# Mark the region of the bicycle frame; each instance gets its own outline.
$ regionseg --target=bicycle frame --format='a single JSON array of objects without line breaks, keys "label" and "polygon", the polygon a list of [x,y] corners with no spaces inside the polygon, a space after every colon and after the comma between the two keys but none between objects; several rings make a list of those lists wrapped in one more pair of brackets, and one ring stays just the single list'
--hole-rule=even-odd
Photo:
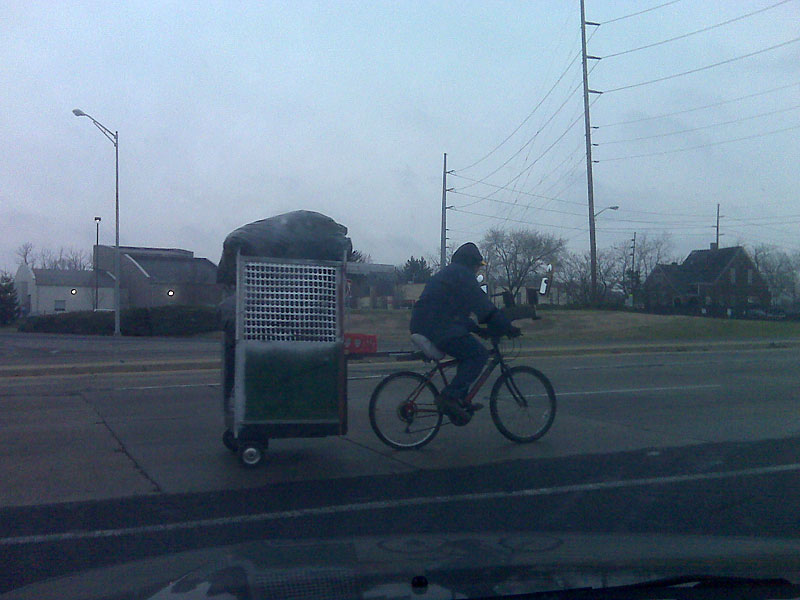
[{"label": "bicycle frame", "polygon": [[[478,378],[474,383],[464,399],[469,404],[489,378],[498,365],[501,367],[501,373],[505,373],[508,368],[498,347],[498,339],[492,339],[492,348],[490,351],[490,358],[488,363]],[[449,383],[445,371],[449,368],[458,365],[459,359],[451,359],[443,362],[437,362],[434,367],[424,374],[426,381],[432,382],[434,375],[438,372],[446,387]]]}]

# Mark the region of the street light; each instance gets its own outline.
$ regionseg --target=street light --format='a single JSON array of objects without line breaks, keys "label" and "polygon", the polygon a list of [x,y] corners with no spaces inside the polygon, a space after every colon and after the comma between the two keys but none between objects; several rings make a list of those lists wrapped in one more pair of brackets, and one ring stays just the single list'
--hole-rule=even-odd
[{"label": "street light", "polygon": [[97,216],[93,218],[96,224],[96,243],[93,255],[94,260],[95,282],[95,298],[94,307],[95,311],[99,308],[98,303],[98,291],[99,283],[98,266],[99,238],[99,224],[101,221],[101,217]]},{"label": "street light", "polygon": [[594,234],[594,221],[600,214],[607,210],[619,210],[619,205],[614,205],[602,209],[596,213],[591,213],[590,226],[592,235],[590,235],[590,251],[591,273],[591,299],[594,306],[597,302],[597,259],[596,238]]},{"label": "street light", "polygon": [[114,336],[121,336],[120,323],[120,258],[119,235],[119,164],[118,141],[118,132],[110,130],[89,115],[78,109],[73,109],[73,114],[78,117],[88,117],[93,123],[113,144],[115,148],[115,157],[116,191],[115,195],[116,229],[116,240],[114,262],[114,303],[115,323]]},{"label": "street light", "polygon": [[615,205],[604,208],[595,214],[594,217],[596,218],[605,211],[608,210],[618,210],[620,206]]}]

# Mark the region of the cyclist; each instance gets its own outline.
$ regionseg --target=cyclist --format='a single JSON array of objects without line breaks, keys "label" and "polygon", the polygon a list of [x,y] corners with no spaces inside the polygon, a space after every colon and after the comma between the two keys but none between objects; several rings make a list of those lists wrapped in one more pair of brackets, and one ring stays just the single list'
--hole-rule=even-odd
[{"label": "cyclist", "polygon": [[456,425],[466,424],[469,420],[469,413],[483,407],[477,402],[466,408],[462,402],[487,361],[489,354],[484,345],[470,334],[482,330],[470,315],[475,314],[479,323],[488,325],[490,335],[516,337],[521,334],[520,329],[514,326],[500,309],[495,306],[481,288],[475,276],[485,263],[477,246],[470,242],[459,247],[453,255],[450,265],[436,273],[426,285],[419,299],[413,307],[410,324],[410,332],[424,335],[440,350],[459,360],[456,375],[436,399],[437,407]]}]

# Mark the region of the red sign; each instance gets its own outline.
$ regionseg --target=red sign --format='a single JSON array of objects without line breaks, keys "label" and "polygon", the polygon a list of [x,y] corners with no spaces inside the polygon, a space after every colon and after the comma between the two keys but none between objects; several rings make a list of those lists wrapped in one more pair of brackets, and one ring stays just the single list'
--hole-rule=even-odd
[{"label": "red sign", "polygon": [[372,354],[377,352],[377,336],[372,334],[345,333],[345,352],[349,354]]}]

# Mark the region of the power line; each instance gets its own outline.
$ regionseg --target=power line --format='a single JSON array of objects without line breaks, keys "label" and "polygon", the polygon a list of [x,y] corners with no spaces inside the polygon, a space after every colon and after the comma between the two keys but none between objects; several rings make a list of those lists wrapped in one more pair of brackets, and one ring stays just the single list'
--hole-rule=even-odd
[{"label": "power line", "polygon": [[774,50],[800,41],[800,36],[782,43],[753,52],[695,69],[655,79],[610,89],[602,92],[606,94],[638,87],[668,80],[687,75],[699,72],[713,68]]},{"label": "power line", "polygon": [[459,171],[465,171],[473,167],[482,162],[494,153],[514,136],[536,112],[547,99],[566,75],[581,55],[579,51],[575,56],[550,89],[523,121],[501,142],[494,149],[478,160],[464,168]]},{"label": "power line", "polygon": [[774,8],[790,1],[791,0],[784,0],[767,7],[723,22],[698,30],[678,36],[643,46],[604,56],[605,59],[611,58],[654,47],[682,39],[701,33],[703,33],[728,24],[751,17],[758,14]]},{"label": "power line", "polygon": [[753,139],[800,128],[800,125],[785,128],[748,136],[705,144],[678,149],[666,151],[614,158],[604,159],[597,162],[608,162],[628,159],[662,155],[686,151],[746,140]]},{"label": "power line", "polygon": [[672,0],[672,1],[661,4],[648,9],[626,15],[602,22],[601,25],[605,25],[609,24],[643,14],[674,4],[681,0]]},{"label": "power line", "polygon": [[454,208],[453,211],[466,214],[499,220],[509,221],[541,227],[550,227],[571,230],[578,230],[582,231],[583,229],[579,227],[572,227],[557,225],[538,223],[533,222],[507,218],[498,216],[472,212],[472,211],[459,210]]},{"label": "power line", "polygon": [[800,105],[772,111],[738,119],[688,129],[667,133],[654,135],[606,142],[601,142],[603,146],[623,143],[635,141],[640,141],[671,136],[685,133],[698,131],[715,127],[720,126],[738,123],[753,119],[799,109]]},{"label": "power line", "polygon": [[[581,202],[570,201],[559,198],[521,191],[517,191],[516,193],[543,199],[584,206],[585,204]],[[515,191],[510,187],[497,185],[485,182],[479,182],[485,185],[500,190]],[[456,177],[473,181],[478,181],[456,173],[451,173]],[[459,189],[467,189],[465,188],[451,190],[454,192],[462,193]],[[488,197],[484,198],[488,200]]]},{"label": "power line", "polygon": [[598,127],[601,128],[637,123],[645,121],[668,117],[711,108],[739,101],[740,100],[756,97],[777,91],[800,85],[800,81],[790,84],[755,93],[742,96],[698,107],[647,117],[631,120],[611,123],[604,125]]},{"label": "power line", "polygon": [[[572,216],[584,217],[585,215],[581,213],[574,213],[530,205],[521,205],[515,202],[506,201],[493,198],[482,197],[461,192],[453,191],[452,193],[456,194],[488,201],[496,203],[517,206],[521,208],[540,210],[547,212]],[[453,207],[456,209],[461,209],[471,205],[469,204],[466,205]]]},{"label": "power line", "polygon": [[[552,121],[581,87],[579,85],[572,90],[564,101],[559,107],[543,125],[539,129],[532,138],[527,141],[521,148],[493,171],[474,184],[465,187],[470,187],[478,183],[482,183],[487,179],[498,172],[515,158],[521,154],[525,149],[534,142],[539,135]],[[514,178],[507,183],[512,183],[528,170],[527,168],[521,172]],[[556,140],[559,141],[564,136],[563,135]],[[575,124],[574,123],[567,129],[569,130]],[[553,143],[545,153],[554,145]],[[539,158],[544,155],[543,153]]]}]

